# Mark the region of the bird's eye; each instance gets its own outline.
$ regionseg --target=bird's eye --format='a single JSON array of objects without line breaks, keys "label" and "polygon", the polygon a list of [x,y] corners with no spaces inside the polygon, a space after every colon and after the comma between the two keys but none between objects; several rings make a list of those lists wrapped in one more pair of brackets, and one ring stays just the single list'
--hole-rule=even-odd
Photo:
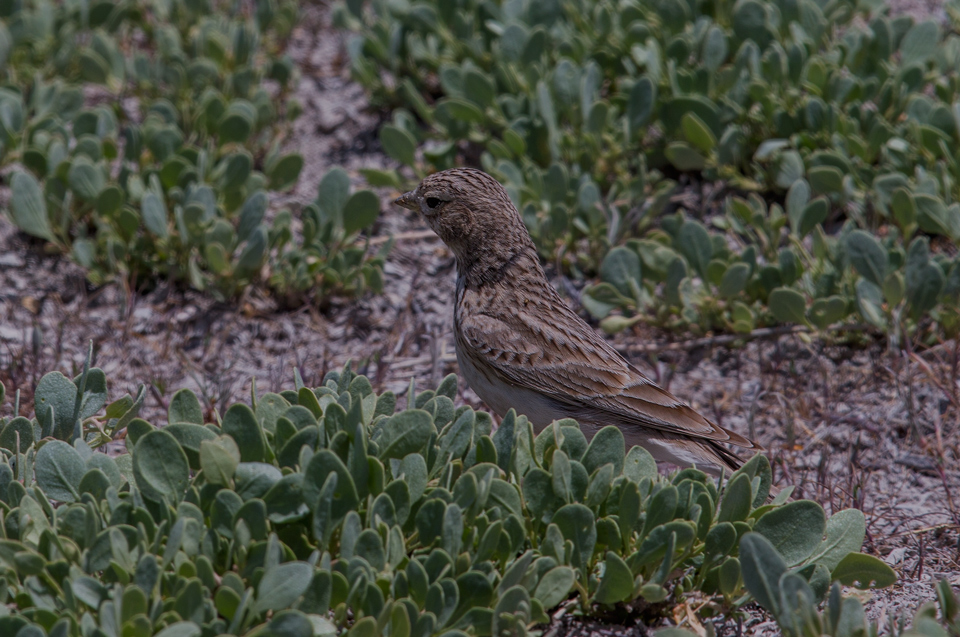
[{"label": "bird's eye", "polygon": [[441,200],[435,197],[428,197],[425,201],[428,208],[433,209],[439,206],[441,202]]}]

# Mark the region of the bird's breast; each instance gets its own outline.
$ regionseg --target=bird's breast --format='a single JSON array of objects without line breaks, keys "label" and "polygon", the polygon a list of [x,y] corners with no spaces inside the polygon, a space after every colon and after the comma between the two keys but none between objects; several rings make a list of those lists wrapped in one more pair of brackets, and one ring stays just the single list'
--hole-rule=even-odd
[{"label": "bird's breast", "polygon": [[513,407],[518,413],[527,417],[538,431],[555,420],[572,416],[562,405],[538,392],[522,387],[517,386],[499,377],[493,369],[476,360],[476,356],[468,352],[457,338],[456,350],[458,363],[461,375],[471,389],[496,413],[501,417]]}]

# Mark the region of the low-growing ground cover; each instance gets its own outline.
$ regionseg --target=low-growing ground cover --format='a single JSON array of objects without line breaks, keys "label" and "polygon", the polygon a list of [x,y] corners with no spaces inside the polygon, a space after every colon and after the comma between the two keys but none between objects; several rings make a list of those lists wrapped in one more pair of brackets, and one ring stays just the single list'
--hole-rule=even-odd
[{"label": "low-growing ground cover", "polygon": [[[652,457],[639,446],[626,451],[621,430],[609,426],[587,441],[574,421],[558,421],[537,435],[526,418],[510,412],[495,430],[490,415],[454,403],[458,379],[447,375],[435,389],[418,392],[411,382],[402,411],[393,392],[376,395],[369,380],[348,369],[328,374],[319,388],[305,387],[298,373],[292,388],[259,396],[254,382],[249,403],[234,403],[207,424],[198,397],[188,389],[173,394],[164,427],[139,417],[147,389],[142,384],[136,395],[110,396],[105,372],[91,365],[92,350],[82,373],[72,380],[57,371],[45,374],[34,391],[34,415],[0,418],[0,506],[1,630],[12,635],[158,634],[167,637],[196,637],[202,634],[329,636],[347,628],[349,635],[525,635],[530,625],[550,622],[546,612],[562,604],[567,612],[591,614],[623,604],[648,621],[683,604],[702,621],[731,612],[753,598],[775,617],[785,634],[857,635],[871,632],[857,597],[842,597],[840,583],[866,589],[894,584],[896,573],[881,560],[858,552],[867,532],[863,513],[851,507],[828,517],[816,502],[790,498],[792,487],[773,494],[770,461],[758,454],[728,479],[715,483],[696,468],[661,476]],[[943,620],[953,622],[958,605],[947,582],[938,589]],[[916,634],[936,635],[935,610],[917,616]],[[110,456],[93,450],[122,437],[128,452]],[[12,397],[14,415],[20,412],[20,393]],[[830,594],[822,616],[815,606]]]},{"label": "low-growing ground cover", "polygon": [[329,174],[315,202],[297,205],[297,233],[293,234],[293,212],[287,208],[267,214],[270,197],[295,185],[303,165],[303,155],[280,151],[303,107],[293,94],[299,71],[284,49],[300,13],[297,3],[262,0],[233,13],[225,3],[168,2],[10,3],[0,13],[2,151],[0,168],[7,168],[10,193],[7,215],[20,230],[49,243],[49,249],[69,254],[95,286],[120,278],[129,286],[151,285],[160,279],[233,299],[252,282],[261,283],[291,302],[320,301],[329,293],[356,294],[381,288],[382,255],[368,254],[365,246],[353,244],[359,232],[374,223],[380,207],[376,195],[366,189],[354,193],[342,171]]},{"label": "low-growing ground cover", "polygon": [[[616,2],[585,0],[564,2],[346,2],[338,7],[339,22],[359,34],[349,44],[354,77],[369,90],[374,104],[391,107],[391,122],[379,130],[384,152],[418,174],[475,159],[506,184],[544,258],[575,274],[599,273],[601,282],[586,289],[581,302],[612,333],[639,322],[696,332],[719,330],[743,332],[778,323],[807,325],[820,330],[860,321],[898,340],[929,332],[952,337],[960,325],[960,267],[955,258],[960,232],[960,205],[957,201],[957,73],[960,38],[935,20],[886,15],[886,3],[830,0]],[[687,187],[699,191],[696,203],[666,215],[671,196]],[[365,175],[374,183],[400,184],[397,171],[369,170]],[[958,16],[958,5],[948,1],[947,10]]]}]

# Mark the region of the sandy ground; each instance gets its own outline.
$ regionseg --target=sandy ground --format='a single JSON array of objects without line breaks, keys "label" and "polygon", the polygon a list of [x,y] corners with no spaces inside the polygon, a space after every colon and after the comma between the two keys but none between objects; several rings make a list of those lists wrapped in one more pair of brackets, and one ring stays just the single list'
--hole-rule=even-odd
[{"label": "sandy ground", "polygon": [[[260,393],[290,386],[296,365],[308,384],[318,384],[326,372],[350,361],[371,378],[377,391],[403,392],[413,378],[423,387],[434,386],[445,374],[457,371],[452,343],[453,259],[418,219],[387,203],[396,193],[383,191],[384,212],[374,231],[375,236],[412,232],[417,238],[398,241],[385,266],[385,293],[355,301],[335,301],[323,312],[311,306],[281,313],[264,293],[251,289],[236,303],[220,304],[201,294],[162,286],[146,294],[115,284],[91,290],[79,269],[65,259],[45,254],[0,216],[0,377],[11,395],[19,388],[24,397],[23,413],[32,412],[32,388],[46,370],[78,373],[91,339],[114,398],[145,383],[149,389],[144,415],[163,421],[172,392],[184,386],[194,389],[211,412],[247,395],[254,377]],[[869,520],[865,550],[889,562],[901,576],[896,587],[867,595],[870,615],[878,620],[909,612],[934,597],[933,585],[944,576],[959,586],[958,531],[960,388],[956,376],[956,344],[952,342],[911,354],[888,351],[883,341],[859,348],[792,335],[731,348],[709,343],[691,343],[658,333],[641,330],[618,336],[614,344],[656,380],[728,428],[753,437],[769,450],[779,484],[798,484],[798,495],[819,500],[829,512],[852,506],[862,509]],[[344,36],[330,30],[324,8],[307,6],[289,51],[303,68],[298,94],[305,107],[288,144],[307,160],[297,187],[275,199],[274,206],[297,206],[313,198],[320,178],[332,165],[344,165],[356,179],[358,168],[392,165],[380,152],[376,132],[382,114],[369,111],[361,88],[350,81],[344,58]],[[564,622],[556,625],[558,635],[640,634],[641,627]],[[759,612],[749,612],[738,629],[754,634],[777,634],[776,627]],[[946,18],[936,0],[900,3],[908,13]],[[477,396],[461,385],[462,400],[480,407]],[[737,634],[736,622],[717,626],[720,634]]]}]

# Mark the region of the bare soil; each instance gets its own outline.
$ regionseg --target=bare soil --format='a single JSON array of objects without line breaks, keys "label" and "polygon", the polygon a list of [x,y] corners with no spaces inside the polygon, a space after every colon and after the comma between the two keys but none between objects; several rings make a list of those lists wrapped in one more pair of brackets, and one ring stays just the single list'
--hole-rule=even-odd
[{"label": "bare soil", "polygon": [[[163,421],[170,396],[182,386],[195,390],[210,412],[248,395],[255,377],[258,393],[289,387],[296,366],[307,384],[319,384],[324,374],[351,361],[381,391],[403,392],[414,378],[422,387],[434,386],[446,374],[457,371],[452,342],[453,259],[443,244],[416,218],[388,203],[396,193],[383,191],[384,212],[373,234],[415,237],[398,241],[385,266],[385,294],[350,301],[335,300],[323,312],[310,306],[280,312],[275,301],[254,288],[233,304],[218,303],[203,294],[160,285],[146,294],[118,283],[92,290],[78,267],[18,233],[5,217],[0,216],[0,377],[10,393],[22,391],[21,414],[32,413],[32,389],[44,372],[57,369],[72,375],[81,369],[89,341],[94,343],[97,364],[107,372],[113,398],[147,384],[146,417]],[[957,378],[957,343],[951,341],[913,352],[893,351],[865,335],[858,346],[788,335],[727,347],[716,342],[690,341],[641,328],[613,339],[617,347],[660,383],[728,428],[757,439],[769,452],[779,485],[797,484],[797,495],[821,501],[828,513],[852,506],[863,510],[869,523],[865,551],[881,557],[897,570],[901,580],[891,589],[866,594],[870,616],[884,623],[934,598],[933,586],[943,577],[960,586],[958,547],[960,480],[960,385]],[[305,203],[314,197],[319,180],[332,165],[344,165],[355,178],[357,168],[393,165],[380,151],[376,133],[382,114],[369,110],[362,89],[350,80],[345,58],[345,36],[330,29],[327,8],[310,5],[290,42],[290,53],[303,69],[298,94],[305,108],[287,144],[307,160],[297,187],[275,200],[275,207]],[[563,616],[546,630],[552,635],[642,635],[646,629],[631,623],[601,624]],[[777,634],[775,624],[757,609],[716,626],[718,634]],[[912,14],[944,18],[938,2],[916,0],[899,3]],[[462,400],[479,407],[477,396],[461,384]]]}]

